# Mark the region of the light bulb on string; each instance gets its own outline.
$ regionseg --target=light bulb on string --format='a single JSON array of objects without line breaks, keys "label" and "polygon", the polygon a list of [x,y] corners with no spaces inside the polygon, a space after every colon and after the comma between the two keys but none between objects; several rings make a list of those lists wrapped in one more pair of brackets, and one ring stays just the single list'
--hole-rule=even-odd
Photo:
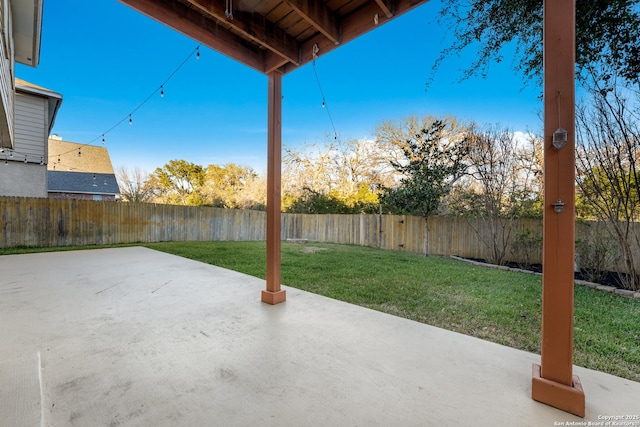
[{"label": "light bulb on string", "polygon": [[78,155],[80,158],[82,154],[81,151],[81,147],[78,151]]},{"label": "light bulb on string", "polygon": [[326,106],[325,101],[323,98],[322,104],[322,108],[325,108]]},{"label": "light bulb on string", "polygon": [[40,165],[44,165],[44,161],[43,157],[41,157],[40,164]]},{"label": "light bulb on string", "polygon": [[[195,50],[192,50],[189,54],[184,60],[169,76],[159,87],[161,97],[164,97],[164,85],[186,64],[193,54]],[[159,91],[157,87],[147,98],[128,114],[129,118],[129,125],[133,124],[132,114],[135,112],[145,104]],[[125,118],[121,120],[114,125],[102,134],[102,144],[105,144],[105,134],[108,133],[116,127],[126,119],[126,115]],[[199,44],[195,49],[197,59],[201,59],[200,58]],[[95,141],[99,139],[99,136],[86,144],[84,144],[88,145]]]},{"label": "light bulb on string", "polygon": [[60,156],[58,156],[58,158],[57,162],[60,163],[61,161]]},{"label": "light bulb on string", "polygon": [[11,150],[9,156],[11,158],[13,158],[13,153]]},{"label": "light bulb on string", "polygon": [[25,154],[24,163],[26,164],[28,160],[27,161],[27,157]]}]

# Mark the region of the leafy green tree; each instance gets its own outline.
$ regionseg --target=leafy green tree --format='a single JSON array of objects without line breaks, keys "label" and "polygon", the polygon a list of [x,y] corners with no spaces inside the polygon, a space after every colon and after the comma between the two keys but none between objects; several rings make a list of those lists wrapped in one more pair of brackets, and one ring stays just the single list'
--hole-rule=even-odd
[{"label": "leafy green tree", "polygon": [[386,188],[382,196],[382,202],[387,211],[394,213],[413,215],[424,217],[427,234],[425,254],[428,255],[429,238],[428,229],[428,218],[437,213],[443,199],[449,192],[453,184],[467,169],[465,159],[469,151],[468,143],[464,136],[452,134],[446,122],[442,120],[433,120],[429,125],[414,135],[410,135],[405,145],[401,147],[403,158],[398,161],[390,161],[393,168],[403,176],[398,186],[393,188]]},{"label": "leafy green tree", "polygon": [[361,185],[360,190],[349,199],[344,200],[338,192],[331,192],[327,194],[320,193],[308,188],[305,188],[302,195],[290,201],[284,212],[293,213],[322,214],[346,214],[377,213],[379,206],[378,197],[365,185]]},{"label": "leafy green tree", "polygon": [[257,174],[251,167],[238,165],[233,163],[228,163],[221,166],[213,164],[208,165],[205,172],[205,178],[203,188],[203,193],[207,199],[207,203],[218,207],[242,209],[249,208],[264,204],[264,198],[257,194],[252,197],[247,194],[248,190],[258,178]]},{"label": "leafy green tree", "polygon": [[161,168],[156,168],[153,174],[159,193],[161,199],[168,203],[184,205],[203,205],[205,201],[201,193],[201,188],[204,182],[205,174],[202,166],[182,160],[171,160]]},{"label": "leafy green tree", "polygon": [[306,188],[301,196],[297,198],[286,208],[285,212],[292,213],[321,214],[346,214],[351,213],[349,208],[344,202],[340,200],[334,195],[320,193],[308,188]]},{"label": "leafy green tree", "polygon": [[[453,30],[453,43],[442,52],[434,67],[434,72],[444,59],[459,52],[472,45],[479,46],[477,59],[464,71],[463,79],[477,74],[486,75],[491,62],[500,62],[503,58],[503,48],[514,43],[518,46],[516,55],[521,58],[515,67],[530,79],[542,77],[543,57],[542,53],[543,0],[443,0],[443,7],[440,12],[440,22]],[[634,81],[640,74],[640,9],[638,0],[581,0],[576,2],[576,66],[579,75],[585,76],[584,72],[595,69],[609,70],[598,74],[612,72],[628,81]]]}]

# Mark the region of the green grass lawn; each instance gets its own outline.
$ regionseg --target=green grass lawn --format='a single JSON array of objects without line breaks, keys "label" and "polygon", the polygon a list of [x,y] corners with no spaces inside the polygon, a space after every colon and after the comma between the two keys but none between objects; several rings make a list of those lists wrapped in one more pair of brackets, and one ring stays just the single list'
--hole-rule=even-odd
[{"label": "green grass lawn", "polygon": [[[358,246],[316,243],[302,244],[282,244],[282,284],[300,289],[524,350],[540,353],[541,297],[541,276],[477,266],[444,257],[426,257],[416,254],[386,251]],[[575,292],[575,364],[640,382],[640,301],[612,295],[576,285]],[[173,242],[144,245],[151,248],[231,269],[265,279],[266,248],[264,242]]]}]

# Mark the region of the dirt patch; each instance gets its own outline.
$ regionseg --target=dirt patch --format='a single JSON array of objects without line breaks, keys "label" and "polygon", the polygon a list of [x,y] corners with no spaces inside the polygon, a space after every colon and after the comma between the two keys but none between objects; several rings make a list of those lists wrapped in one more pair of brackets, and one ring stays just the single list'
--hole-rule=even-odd
[{"label": "dirt patch", "polygon": [[303,253],[315,253],[320,251],[324,251],[328,250],[328,248],[324,248],[312,246],[305,246],[302,250]]}]

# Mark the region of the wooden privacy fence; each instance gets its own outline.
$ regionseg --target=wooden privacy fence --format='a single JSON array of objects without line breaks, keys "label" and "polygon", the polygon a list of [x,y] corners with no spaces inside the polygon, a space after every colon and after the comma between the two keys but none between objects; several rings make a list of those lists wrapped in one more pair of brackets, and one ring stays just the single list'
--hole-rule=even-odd
[{"label": "wooden privacy fence", "polygon": [[140,204],[64,199],[22,198],[0,197],[0,204],[0,246],[4,248],[22,246],[60,246],[172,241],[251,240],[265,240],[266,217],[264,212],[245,210],[231,210],[215,208],[151,204]]},{"label": "wooden privacy fence", "polygon": [[[220,208],[61,199],[0,197],[0,247],[5,248],[24,246],[60,246],[172,241],[245,241],[266,239],[266,213],[261,211],[225,209]],[[307,239],[311,241],[353,244],[391,250],[424,253],[426,244],[425,220],[420,217],[385,215],[342,215],[282,214],[282,239]],[[471,220],[459,217],[434,217],[429,219],[429,253],[436,255],[456,255],[471,258],[489,259],[490,255],[488,242],[500,232],[479,220]],[[542,224],[540,220],[521,219],[512,222],[506,253],[509,260],[524,261],[510,250],[517,236],[528,230],[535,236],[541,236]],[[577,223],[576,236],[586,238],[600,226],[596,223]],[[533,247],[528,261],[540,262],[540,247]]]}]

